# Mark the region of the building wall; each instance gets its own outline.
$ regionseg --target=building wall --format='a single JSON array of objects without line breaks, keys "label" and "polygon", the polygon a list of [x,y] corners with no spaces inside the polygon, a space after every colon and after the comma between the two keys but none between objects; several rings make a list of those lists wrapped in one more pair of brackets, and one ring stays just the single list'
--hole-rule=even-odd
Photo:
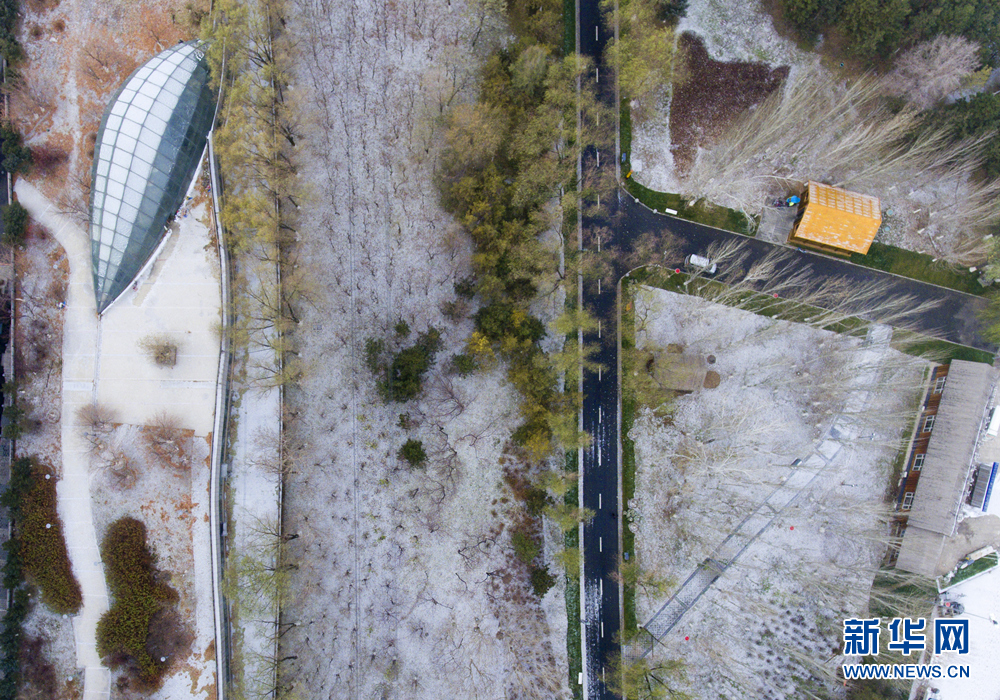
[{"label": "building wall", "polygon": [[925,397],[922,410],[917,420],[917,427],[904,470],[903,482],[897,497],[897,508],[903,515],[904,520],[921,474],[922,468],[922,462],[926,454],[933,426],[927,426],[927,419],[937,414],[949,368],[948,365],[940,365],[933,370],[927,395]]}]

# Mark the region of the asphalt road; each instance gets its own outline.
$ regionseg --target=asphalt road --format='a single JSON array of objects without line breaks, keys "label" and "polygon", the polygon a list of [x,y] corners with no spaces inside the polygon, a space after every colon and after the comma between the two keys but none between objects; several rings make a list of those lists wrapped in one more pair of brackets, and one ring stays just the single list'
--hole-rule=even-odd
[{"label": "asphalt road", "polygon": [[[940,304],[933,310],[911,320],[922,331],[956,343],[990,351],[997,350],[982,339],[977,330],[977,312],[985,306],[985,298],[971,295],[855,265],[840,259],[807,251],[788,249],[794,254],[791,263],[809,267],[812,280],[827,277],[845,278],[857,284],[882,282],[888,285],[886,294],[910,296],[919,301],[937,300]],[[628,246],[640,236],[651,233],[660,235],[670,233],[676,242],[676,252],[669,260],[657,259],[648,261],[679,264],[687,254],[704,253],[712,242],[733,239],[741,240],[749,250],[748,265],[776,248],[774,244],[657,213],[633,201],[628,194],[624,195],[622,224],[612,245]]]}]

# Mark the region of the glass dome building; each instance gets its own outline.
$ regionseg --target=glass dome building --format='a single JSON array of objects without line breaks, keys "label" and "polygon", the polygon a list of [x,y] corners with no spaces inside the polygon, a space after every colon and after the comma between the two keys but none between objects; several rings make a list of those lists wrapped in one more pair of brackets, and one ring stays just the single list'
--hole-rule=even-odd
[{"label": "glass dome building", "polygon": [[193,42],[174,45],[140,66],[114,95],[100,124],[94,153],[90,213],[93,274],[98,313],[102,313],[127,288],[153,254],[165,233],[167,223],[180,207],[206,143],[214,118],[215,96],[209,85],[209,67],[202,48]]}]

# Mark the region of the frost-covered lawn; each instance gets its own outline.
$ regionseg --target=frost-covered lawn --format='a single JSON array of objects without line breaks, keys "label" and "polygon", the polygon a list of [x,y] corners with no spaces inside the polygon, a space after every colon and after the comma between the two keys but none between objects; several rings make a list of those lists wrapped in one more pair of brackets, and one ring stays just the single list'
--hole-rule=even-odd
[{"label": "frost-covered lawn", "polygon": [[924,380],[925,362],[888,349],[889,329],[875,326],[866,341],[784,321],[777,321],[694,297],[643,287],[636,298],[637,344],[715,358],[710,367],[721,375],[718,387],[680,396],[665,410],[642,409],[631,432],[637,455],[636,495],[631,504],[640,567],[669,582],[664,590],[640,589],[637,602],[640,622],[646,621],[704,558],[793,472],[792,462],[802,457],[816,476],[667,636],[655,653],[687,663],[687,686],[696,697],[806,698],[805,691],[835,690],[829,676],[842,661],[840,632],[843,615],[866,612],[869,589],[889,538],[883,499],[898,444]]},{"label": "frost-covered lawn", "polygon": [[[290,91],[302,112],[301,182],[308,183],[300,215],[298,260],[309,267],[314,287],[296,336],[305,370],[301,382],[287,393],[289,448],[296,459],[285,490],[286,531],[300,535],[288,547],[296,566],[284,619],[298,623],[281,638],[284,676],[303,697],[499,698],[559,698],[567,695],[564,606],[558,585],[539,604],[521,567],[513,566],[507,523],[512,495],[502,476],[503,448],[518,421],[517,402],[500,367],[465,378],[447,374],[444,367],[472,330],[471,319],[449,320],[441,311],[442,303],[455,300],[454,283],[471,272],[469,241],[439,204],[432,176],[441,114],[451,101],[474,99],[473,80],[478,61],[500,37],[494,20],[479,23],[485,6],[441,1],[357,4],[338,0],[292,2],[287,30],[298,38]],[[400,319],[410,326],[409,343],[432,325],[441,331],[443,343],[418,399],[402,404],[383,404],[363,357],[366,338],[392,339]],[[397,456],[404,441],[421,439],[429,459],[425,468],[410,469]]]}]

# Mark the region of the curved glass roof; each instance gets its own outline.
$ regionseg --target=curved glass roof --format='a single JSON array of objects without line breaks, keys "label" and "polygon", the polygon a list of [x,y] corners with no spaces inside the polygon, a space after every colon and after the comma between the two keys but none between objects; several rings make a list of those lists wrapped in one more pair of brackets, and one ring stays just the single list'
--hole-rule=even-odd
[{"label": "curved glass roof", "polygon": [[132,74],[114,96],[102,119],[94,152],[90,206],[90,229],[94,283],[98,312],[103,312],[129,285],[152,255],[163,236],[167,223],[180,207],[202,152],[213,121],[215,97],[209,86],[209,69],[203,50],[193,42],[173,46],[146,62]]}]

